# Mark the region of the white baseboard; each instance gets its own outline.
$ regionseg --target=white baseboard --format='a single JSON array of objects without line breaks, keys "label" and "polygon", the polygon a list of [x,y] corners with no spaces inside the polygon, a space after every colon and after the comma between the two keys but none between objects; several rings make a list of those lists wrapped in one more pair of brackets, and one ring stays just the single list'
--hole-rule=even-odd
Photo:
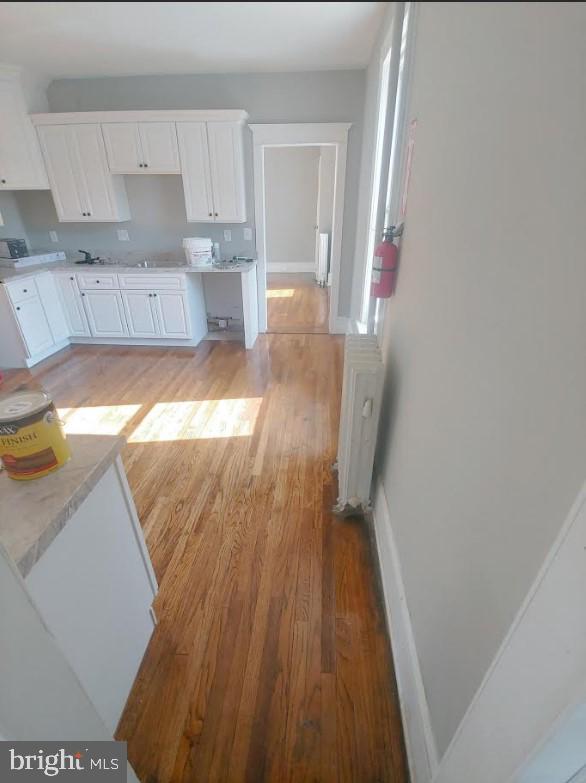
[{"label": "white baseboard", "polygon": [[377,480],[373,516],[377,548],[384,595],[385,605],[399,695],[410,775],[412,783],[431,783],[438,766],[438,757],[429,714],[405,592],[398,552],[394,537],[388,505],[381,481]]},{"label": "white baseboard", "polygon": [[269,262],[267,265],[267,273],[314,273],[316,270],[315,260],[311,262]]}]

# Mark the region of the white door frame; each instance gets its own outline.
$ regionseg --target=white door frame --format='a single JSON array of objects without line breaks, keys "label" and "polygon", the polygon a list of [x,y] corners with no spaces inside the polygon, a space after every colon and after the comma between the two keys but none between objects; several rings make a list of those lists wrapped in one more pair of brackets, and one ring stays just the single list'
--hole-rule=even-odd
[{"label": "white door frame", "polygon": [[329,333],[345,333],[347,319],[339,316],[338,309],[341,253],[347,150],[347,135],[352,123],[286,123],[282,124],[249,124],[253,137],[255,214],[257,254],[258,258],[257,268],[259,332],[267,332],[266,282],[266,240],[264,154],[266,148],[290,146],[336,146],[334,200],[331,243],[331,260],[330,264],[331,282],[329,320]]}]

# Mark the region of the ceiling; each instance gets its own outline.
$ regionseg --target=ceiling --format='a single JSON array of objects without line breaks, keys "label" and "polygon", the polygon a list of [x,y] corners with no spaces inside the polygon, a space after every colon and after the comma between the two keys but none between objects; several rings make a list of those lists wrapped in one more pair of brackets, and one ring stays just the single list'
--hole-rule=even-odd
[{"label": "ceiling", "polygon": [[153,2],[149,3],[129,2],[1,2],[0,7],[0,57],[6,63],[25,66],[48,78],[68,78],[152,74],[298,71],[358,68],[366,66],[387,4],[375,2]]}]

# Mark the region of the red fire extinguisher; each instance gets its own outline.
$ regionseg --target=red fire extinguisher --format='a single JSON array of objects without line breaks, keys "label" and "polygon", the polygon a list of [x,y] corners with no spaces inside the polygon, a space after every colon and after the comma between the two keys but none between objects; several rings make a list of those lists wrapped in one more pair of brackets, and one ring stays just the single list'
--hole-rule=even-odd
[{"label": "red fire extinguisher", "polygon": [[371,283],[371,296],[377,298],[388,298],[394,293],[398,268],[398,247],[393,243],[393,239],[402,235],[403,231],[403,223],[399,227],[393,226],[384,229],[381,243],[375,248],[374,253]]}]

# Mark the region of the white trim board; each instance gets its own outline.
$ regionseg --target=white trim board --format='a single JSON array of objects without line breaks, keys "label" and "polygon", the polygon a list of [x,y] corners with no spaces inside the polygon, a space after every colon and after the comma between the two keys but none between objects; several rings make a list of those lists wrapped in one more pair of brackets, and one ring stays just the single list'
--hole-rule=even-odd
[{"label": "white trim board", "polygon": [[377,481],[373,516],[378,553],[412,783],[517,783],[523,770],[552,736],[586,693],[586,627],[583,598],[586,592],[586,483],[582,488],[565,522],[443,757],[438,759],[406,598],[400,563],[387,502],[381,483]]},{"label": "white trim board", "polygon": [[508,783],[516,782],[521,770],[559,725],[560,718],[575,706],[577,694],[584,694],[586,681],[586,623],[584,617],[584,596],[586,592],[586,487],[585,483],[560,531],[454,736],[441,762],[434,783]]},{"label": "white trim board", "polygon": [[316,270],[316,265],[315,260],[311,262],[267,262],[267,273],[314,273]]},{"label": "white trim board", "polygon": [[330,268],[332,281],[330,295],[329,326],[330,333],[340,333],[338,310],[342,236],[347,150],[347,135],[352,123],[288,123],[286,124],[253,124],[249,126],[253,134],[254,186],[257,250],[257,273],[259,318],[259,332],[267,332],[266,282],[266,252],[264,150],[268,147],[297,146],[335,146],[336,150],[334,198],[334,210],[331,235]]},{"label": "white trim board", "polygon": [[438,756],[421,674],[406,597],[397,547],[395,542],[387,500],[381,482],[375,478],[375,499],[373,513],[374,528],[388,625],[398,689],[410,775],[412,783],[431,783],[438,765]]}]

